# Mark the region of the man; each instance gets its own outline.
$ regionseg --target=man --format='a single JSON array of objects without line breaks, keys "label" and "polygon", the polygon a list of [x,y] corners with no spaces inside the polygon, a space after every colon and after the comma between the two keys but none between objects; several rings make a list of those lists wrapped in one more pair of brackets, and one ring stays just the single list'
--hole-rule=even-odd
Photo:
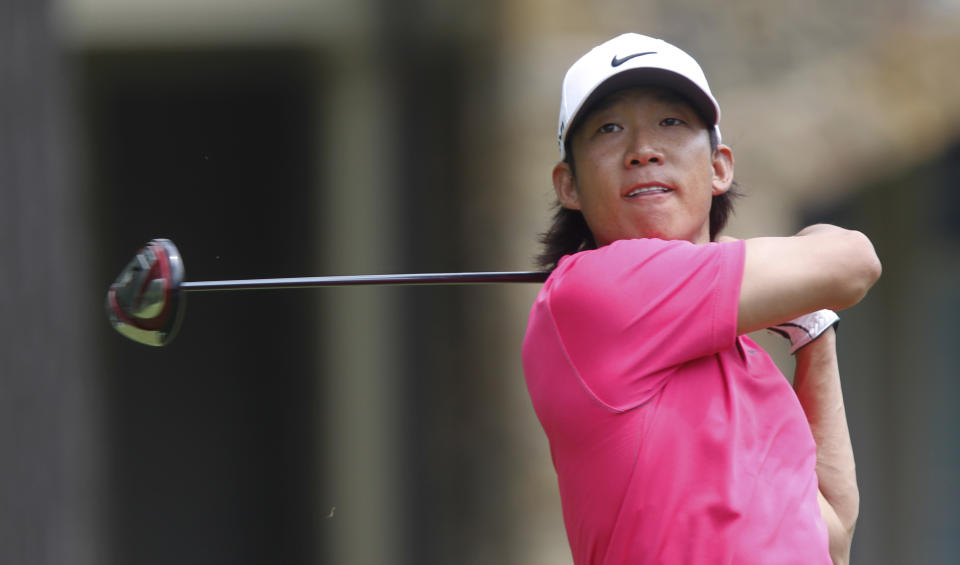
[{"label": "man", "polygon": [[[810,226],[794,236],[740,240],[718,235],[729,213],[734,164],[732,149],[720,143],[720,111],[699,65],[687,54],[664,41],[628,33],[596,47],[571,66],[563,82],[559,132],[562,160],[553,170],[554,187],[562,208],[545,237],[544,264],[553,270],[532,308],[523,350],[524,369],[534,408],[548,437],[557,474],[568,538],[576,564],[653,563],[682,564],[814,564],[847,562],[859,504],[854,465],[837,368],[833,312],[857,303],[880,275],[880,264],[869,240],[859,233],[825,225]],[[797,363],[793,389],[763,350],[743,334],[774,326],[792,341]]]}]

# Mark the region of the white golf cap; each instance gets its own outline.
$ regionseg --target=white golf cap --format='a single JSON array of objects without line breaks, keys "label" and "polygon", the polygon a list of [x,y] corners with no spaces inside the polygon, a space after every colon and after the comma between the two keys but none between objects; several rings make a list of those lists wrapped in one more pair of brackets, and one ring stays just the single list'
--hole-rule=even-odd
[{"label": "white golf cap", "polygon": [[628,87],[650,85],[661,86],[673,90],[688,100],[706,121],[708,127],[713,127],[719,140],[720,108],[712,94],[703,71],[695,59],[680,49],[662,40],[634,33],[626,33],[595,47],[571,66],[563,80],[559,115],[558,136],[561,158],[565,157],[565,143],[567,134],[582,112],[611,93]]}]

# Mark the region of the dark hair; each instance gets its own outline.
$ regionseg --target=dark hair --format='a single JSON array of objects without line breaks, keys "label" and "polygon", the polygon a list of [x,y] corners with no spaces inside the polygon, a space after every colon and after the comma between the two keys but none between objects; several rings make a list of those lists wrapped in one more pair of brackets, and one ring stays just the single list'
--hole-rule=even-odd
[{"label": "dark hair", "polygon": [[[541,253],[536,258],[538,265],[542,268],[552,271],[563,256],[598,247],[581,211],[565,208],[557,201],[553,220],[548,230],[540,235],[539,241],[543,246]],[[712,197],[711,207],[709,215],[709,230],[710,240],[713,241],[726,224],[733,211],[733,200],[742,195],[737,189],[737,185],[735,181],[730,189],[722,194]],[[570,131],[565,142],[564,161],[569,165],[571,172],[575,175],[575,165],[569,141],[574,136],[574,131]],[[720,142],[716,129],[709,128],[711,152],[716,151]]]}]

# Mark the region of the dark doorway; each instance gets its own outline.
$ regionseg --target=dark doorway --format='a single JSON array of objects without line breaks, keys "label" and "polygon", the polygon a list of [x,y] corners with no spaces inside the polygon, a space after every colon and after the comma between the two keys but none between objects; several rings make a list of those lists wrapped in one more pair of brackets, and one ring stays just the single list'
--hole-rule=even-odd
[{"label": "dark doorway", "polygon": [[[322,469],[315,408],[322,355],[315,320],[319,306],[310,292],[191,294],[183,327],[171,346],[157,350],[121,339],[104,324],[101,344],[104,366],[107,492],[107,542],[111,564],[224,563],[316,563],[323,546],[315,510]],[[289,49],[255,50],[98,52],[84,54],[78,62],[86,182],[98,249],[98,269],[103,289],[139,247],[154,236],[173,239],[185,260],[187,280],[308,275],[318,262],[310,229],[314,198],[312,64],[309,57]]]}]

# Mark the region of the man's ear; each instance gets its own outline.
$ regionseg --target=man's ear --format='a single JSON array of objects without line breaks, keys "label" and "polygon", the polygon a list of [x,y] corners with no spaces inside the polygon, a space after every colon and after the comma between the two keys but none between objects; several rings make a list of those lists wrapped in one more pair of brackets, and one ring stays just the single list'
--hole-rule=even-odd
[{"label": "man's ear", "polygon": [[553,169],[553,182],[555,191],[560,202],[563,207],[574,210],[580,210],[580,204],[573,172],[568,163],[564,162],[558,162]]},{"label": "man's ear", "polygon": [[712,184],[714,196],[722,194],[728,191],[732,185],[734,176],[734,159],[732,149],[728,146],[720,144],[714,152],[712,158],[713,175]]}]

